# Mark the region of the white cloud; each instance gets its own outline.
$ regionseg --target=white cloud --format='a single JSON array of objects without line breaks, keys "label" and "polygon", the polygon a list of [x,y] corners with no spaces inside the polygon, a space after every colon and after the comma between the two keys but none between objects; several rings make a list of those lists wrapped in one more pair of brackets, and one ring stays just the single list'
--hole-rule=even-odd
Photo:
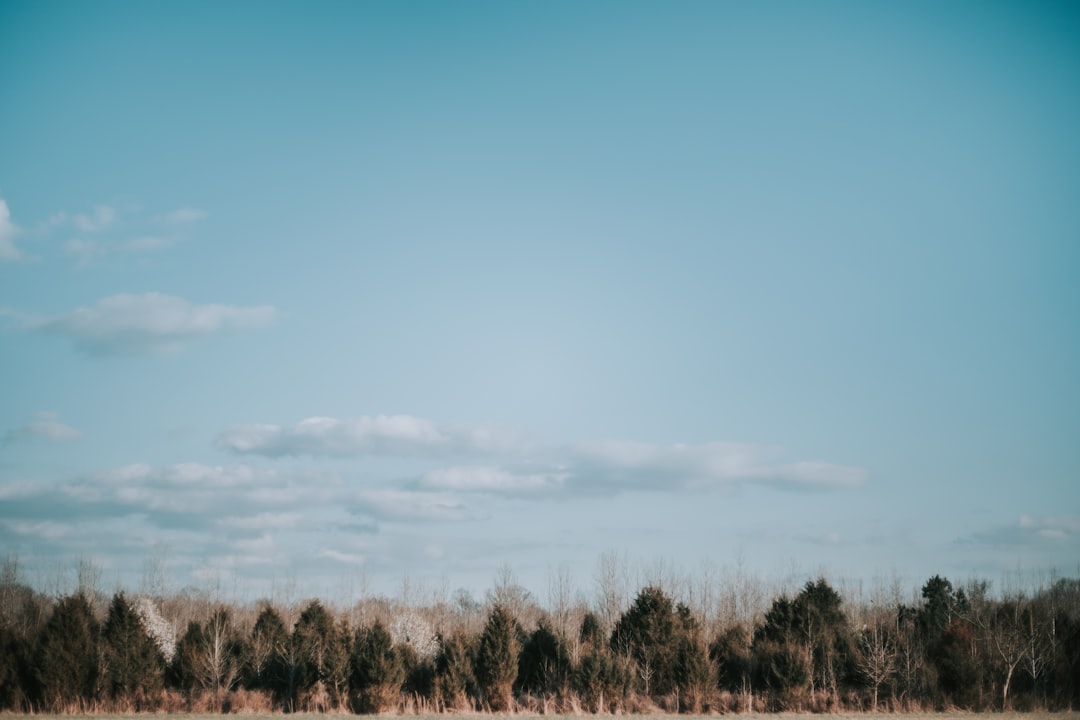
[{"label": "white cloud", "polygon": [[812,461],[783,462],[783,452],[775,447],[734,443],[720,443],[659,445],[640,443],[603,442],[582,444],[573,448],[570,464],[575,469],[573,482],[595,487],[599,489],[614,487],[643,489],[702,488],[719,484],[750,483],[783,487],[794,489],[855,488],[866,483],[866,473],[862,468]]},{"label": "white cloud", "polygon": [[36,232],[43,235],[47,235],[55,228],[65,225],[68,221],[67,212],[61,211],[52,215],[45,220],[38,223],[36,227]]},{"label": "white cloud", "polygon": [[363,566],[366,562],[366,558],[363,554],[353,553],[346,553],[331,549],[322,549],[317,552],[316,557],[329,559],[341,563],[348,565]]},{"label": "white cloud", "polygon": [[456,520],[464,519],[466,515],[466,508],[460,500],[451,494],[431,492],[399,490],[373,490],[359,492],[353,496],[353,512],[360,515],[369,515],[377,520],[410,522],[415,521]]},{"label": "white cloud", "polygon": [[35,537],[47,540],[58,540],[68,535],[71,527],[63,523],[50,521],[39,521],[33,522],[14,520],[6,520],[5,524],[9,530],[18,535]]},{"label": "white cloud", "polygon": [[137,463],[57,483],[0,483],[0,520],[32,522],[52,522],[71,527],[92,526],[114,530],[136,521],[154,532],[181,532],[221,538],[274,529],[303,532],[305,520],[337,510],[344,517],[345,490],[333,477],[278,473],[258,470],[243,465],[218,466],[188,463],[159,467]]},{"label": "white cloud", "polygon": [[27,259],[27,255],[16,247],[14,240],[19,231],[18,227],[12,222],[9,208],[5,200],[0,197],[0,262],[15,262]]},{"label": "white cloud", "polygon": [[273,529],[290,529],[300,527],[305,517],[300,513],[294,512],[262,512],[251,515],[232,515],[218,519],[218,524],[223,527],[244,530]]},{"label": "white cloud", "polygon": [[[382,415],[348,420],[324,417],[309,418],[291,427],[267,424],[238,425],[219,434],[218,445],[233,452],[274,457],[303,455],[343,457],[381,455],[421,458],[464,457],[490,461],[431,469],[413,484],[421,489],[495,493],[607,493],[625,490],[691,490],[726,484],[749,483],[794,489],[858,488],[867,482],[867,472],[857,467],[807,460],[788,461],[780,448],[749,444],[721,443],[659,445],[646,443],[599,442],[541,448],[499,430],[440,425],[430,420],[405,415],[389,416]],[[495,457],[508,460],[510,465],[490,463]]]},{"label": "white cloud", "polygon": [[273,552],[276,548],[273,537],[268,533],[264,533],[256,538],[234,540],[232,544],[233,548],[243,554],[248,555],[263,555]]},{"label": "white cloud", "polygon": [[154,236],[141,236],[121,242],[112,242],[83,238],[74,238],[66,242],[64,246],[65,253],[76,260],[79,267],[87,267],[111,255],[136,255],[160,251],[166,249],[174,244],[171,239]]},{"label": "white cloud", "polygon": [[76,440],[82,437],[82,433],[77,429],[59,421],[56,414],[52,412],[38,412],[32,419],[22,426],[8,431],[6,437],[8,442],[31,438],[36,438],[55,443]]},{"label": "white cloud", "polygon": [[190,462],[158,468],[145,464],[132,464],[101,473],[96,477],[102,482],[114,485],[128,485],[132,483],[143,483],[160,487],[167,487],[179,489],[220,488],[257,485],[269,477],[266,473],[261,474],[246,465],[222,466],[213,466]]},{"label": "white cloud", "polygon": [[219,436],[219,445],[235,452],[277,457],[292,455],[341,456],[374,455],[429,456],[476,449],[477,441],[472,434],[440,426],[429,420],[406,415],[380,415],[347,420],[324,417],[307,418],[291,428],[266,424],[244,425],[231,428]]},{"label": "white cloud", "polygon": [[195,208],[185,207],[157,216],[160,221],[170,224],[181,224],[195,222],[204,219],[206,215],[205,211]]},{"label": "white cloud", "polygon": [[549,492],[559,490],[570,475],[567,471],[557,472],[514,473],[500,467],[486,466],[456,466],[436,469],[424,474],[419,483],[421,487],[431,490],[502,493],[508,494]]},{"label": "white cloud", "polygon": [[87,214],[84,213],[76,214],[73,219],[75,225],[81,232],[94,233],[99,232],[109,227],[116,220],[116,215],[115,211],[112,207],[105,205],[99,205],[94,208],[92,212]]},{"label": "white cloud", "polygon": [[995,527],[957,540],[962,544],[977,544],[1004,547],[1022,547],[1055,545],[1066,547],[1080,543],[1080,515],[1068,514],[1046,517],[1035,517],[1023,513],[1014,524]]},{"label": "white cloud", "polygon": [[30,328],[71,339],[78,348],[88,352],[100,354],[153,351],[175,351],[191,340],[231,330],[246,330],[270,325],[276,319],[276,310],[271,306],[238,307],[219,304],[194,305],[184,298],[157,293],[121,294],[105,298],[93,306],[78,309],[68,315],[31,322]]}]

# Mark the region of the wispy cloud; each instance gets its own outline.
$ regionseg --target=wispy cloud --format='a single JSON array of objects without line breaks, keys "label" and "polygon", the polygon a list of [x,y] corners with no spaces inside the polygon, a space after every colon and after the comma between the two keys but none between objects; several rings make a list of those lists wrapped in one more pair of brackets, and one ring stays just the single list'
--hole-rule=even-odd
[{"label": "wispy cloud", "polygon": [[54,443],[76,440],[82,437],[82,433],[77,429],[59,421],[57,414],[53,412],[44,411],[35,414],[32,419],[20,427],[9,430],[5,436],[7,442],[14,442],[19,440],[35,438]]},{"label": "wispy cloud", "polygon": [[219,446],[237,453],[278,457],[294,455],[349,457],[369,455],[387,455],[409,457],[444,456],[465,453],[484,453],[504,451],[513,446],[516,441],[511,434],[478,427],[471,428],[440,425],[430,420],[406,415],[377,415],[344,420],[327,417],[314,417],[303,420],[292,427],[269,424],[236,425],[222,433],[218,439]]},{"label": "wispy cloud", "polygon": [[105,205],[98,205],[89,213],[80,213],[75,215],[72,220],[76,228],[82,232],[89,233],[95,233],[103,231],[113,224],[117,216],[116,212],[111,206]]},{"label": "wispy cloud", "polygon": [[184,207],[163,214],[156,217],[160,221],[169,224],[182,224],[195,222],[206,218],[206,212],[198,208]]},{"label": "wispy cloud", "polygon": [[334,476],[301,476],[254,469],[245,465],[219,466],[196,463],[184,463],[161,467],[136,463],[58,483],[34,483],[24,482],[0,484],[0,497],[4,498],[0,519],[77,523],[139,517],[158,527],[197,529],[212,527],[245,531],[288,527],[299,519],[296,514],[325,503],[341,503],[343,490]]},{"label": "wispy cloud", "polygon": [[452,494],[401,490],[374,490],[359,492],[354,496],[350,508],[353,513],[362,517],[369,517],[377,521],[392,521],[405,522],[447,520],[460,520],[466,517],[466,507],[461,500]]},{"label": "wispy cloud", "polygon": [[19,229],[12,220],[9,208],[5,200],[0,197],[0,262],[17,262],[29,259],[29,257],[15,245],[15,238],[19,233]]},{"label": "wispy cloud", "polygon": [[113,242],[82,238],[74,238],[66,242],[64,246],[65,253],[76,260],[79,267],[86,267],[111,255],[137,255],[160,251],[171,247],[174,243],[173,239],[154,236],[144,236],[118,242]]},{"label": "wispy cloud", "polygon": [[867,473],[861,468],[817,461],[788,461],[780,448],[752,444],[716,442],[692,445],[682,444],[664,445],[618,442],[584,443],[573,447],[570,453],[578,482],[599,489],[613,486],[622,488],[651,489],[670,487],[685,489],[701,489],[723,484],[748,483],[774,486],[789,489],[835,489],[856,488],[866,483]]},{"label": "wispy cloud", "polygon": [[108,354],[132,352],[168,352],[178,350],[192,340],[224,332],[246,330],[268,326],[276,320],[276,309],[270,305],[242,307],[219,304],[196,305],[183,298],[159,293],[121,294],[102,299],[95,306],[80,308],[67,315],[44,319],[23,319],[29,329],[70,339],[78,349],[94,354]]},{"label": "wispy cloud", "polygon": [[732,443],[676,444],[671,445],[619,442],[598,442],[546,447],[522,440],[519,436],[487,428],[442,425],[430,420],[405,415],[379,416],[345,420],[323,417],[308,418],[292,427],[266,424],[238,425],[219,435],[218,446],[238,453],[277,457],[301,455],[343,457],[378,455],[435,459],[461,457],[473,461],[429,470],[411,485],[416,489],[499,494],[575,493],[602,494],[632,490],[695,490],[749,483],[793,490],[848,489],[864,486],[868,475],[862,468],[826,462],[788,459],[782,449],[760,445]]},{"label": "wispy cloud", "polygon": [[1080,515],[1067,514],[1050,517],[1035,517],[1025,514],[1012,524],[999,526],[961,538],[957,541],[961,544],[975,544],[999,547],[1024,547],[1056,545],[1080,549]]},{"label": "wispy cloud", "polygon": [[498,466],[455,466],[431,470],[423,475],[417,484],[423,489],[464,492],[478,492],[502,494],[538,494],[558,491],[571,476],[568,471],[532,472],[515,472]]},{"label": "wispy cloud", "polygon": [[[94,553],[123,564],[124,558],[141,557],[148,547],[165,544],[192,567],[243,567],[268,564],[284,555],[276,540],[279,533],[318,538],[320,525],[310,519],[325,517],[328,509],[340,505],[331,499],[338,491],[322,492],[313,481],[238,466],[222,467],[191,463],[164,467],[136,464],[59,483],[25,482],[0,484],[0,546],[33,542],[37,557],[50,556],[65,558],[92,548]],[[306,525],[293,518],[306,517]]]}]

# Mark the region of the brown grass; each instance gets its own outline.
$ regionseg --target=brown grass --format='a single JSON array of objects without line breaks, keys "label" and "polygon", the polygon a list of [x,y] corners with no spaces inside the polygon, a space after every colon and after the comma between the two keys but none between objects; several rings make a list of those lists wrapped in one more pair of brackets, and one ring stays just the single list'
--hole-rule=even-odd
[{"label": "brown grass", "polygon": [[[988,720],[1080,720],[1080,712],[1005,712],[982,713],[954,711],[950,712],[904,713],[861,713],[843,712],[826,714],[798,713],[768,713],[738,714],[739,720],[823,720],[867,720],[878,715],[884,720],[955,720],[986,715]],[[429,720],[444,720],[448,717],[458,720],[490,720],[503,717],[524,720],[534,718],[545,720],[569,719],[578,720],[583,716],[572,711],[548,714],[538,708],[529,712],[515,712],[502,714],[464,713],[432,714],[428,713],[405,714],[401,716]],[[129,720],[138,713],[111,713],[33,714],[34,720]],[[295,713],[291,714],[247,711],[243,713],[249,720],[264,718],[299,720],[319,720],[327,715],[322,713]],[[221,720],[222,715],[217,713],[176,712],[172,713],[145,713],[157,720]],[[718,718],[717,714],[707,715],[671,714],[658,712],[641,716],[657,720],[693,720],[697,718]],[[0,718],[24,719],[31,716],[25,714],[0,711]],[[329,715],[345,714],[339,710]],[[414,705],[409,709],[418,710],[418,706]]]}]

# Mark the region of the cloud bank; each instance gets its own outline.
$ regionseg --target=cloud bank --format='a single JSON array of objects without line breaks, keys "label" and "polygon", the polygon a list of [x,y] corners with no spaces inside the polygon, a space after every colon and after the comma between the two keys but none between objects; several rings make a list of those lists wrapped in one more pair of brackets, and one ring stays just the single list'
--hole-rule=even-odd
[{"label": "cloud bank", "polygon": [[718,443],[661,445],[644,443],[604,442],[542,447],[489,429],[441,425],[431,420],[405,415],[382,415],[348,420],[325,417],[308,418],[291,427],[268,424],[239,425],[220,434],[217,445],[235,453],[277,458],[288,456],[339,457],[386,456],[425,458],[463,457],[482,461],[431,469],[412,484],[415,489],[498,494],[601,494],[634,490],[703,490],[711,487],[750,483],[788,489],[852,489],[866,483],[867,471],[856,467],[810,460],[787,460],[780,448],[748,444]]},{"label": "cloud bank", "polygon": [[76,214],[73,218],[73,223],[78,230],[88,233],[95,233],[103,231],[113,224],[116,219],[116,212],[112,207],[105,205],[97,205],[91,213],[84,213]]},{"label": "cloud bank", "polygon": [[957,543],[964,544],[984,545],[1001,548],[1026,548],[1050,545],[1069,547],[1080,547],[1080,515],[1067,514],[1050,517],[1034,517],[1024,513],[1014,524],[999,526],[959,539]]},{"label": "cloud bank", "polygon": [[304,455],[328,457],[356,457],[368,455],[383,455],[405,457],[447,456],[466,453],[496,453],[506,451],[515,446],[515,439],[510,434],[479,427],[469,428],[440,425],[430,420],[406,415],[377,415],[344,420],[327,417],[308,418],[291,427],[268,424],[238,425],[219,434],[218,445],[235,453],[258,455],[273,458]]},{"label": "cloud bank", "polygon": [[82,437],[82,433],[77,429],[59,421],[56,413],[44,411],[35,414],[34,418],[22,426],[8,431],[6,435],[6,442],[12,442],[25,439],[35,438],[54,443],[76,440]]},{"label": "cloud bank", "polygon": [[185,224],[200,221],[206,217],[206,212],[198,208],[184,207],[158,216],[158,220],[167,224]]},{"label": "cloud bank", "polygon": [[183,298],[159,293],[119,294],[103,299],[93,306],[80,308],[66,315],[42,320],[32,320],[28,323],[31,329],[69,339],[77,348],[92,354],[102,354],[176,351],[192,340],[225,332],[246,330],[264,327],[274,323],[277,314],[275,308],[269,305],[245,307],[216,304],[196,305]]},{"label": "cloud bank", "polygon": [[140,255],[164,250],[175,244],[172,239],[154,236],[142,236],[119,242],[112,242],[81,238],[74,238],[65,243],[64,248],[65,253],[74,259],[79,267],[87,267],[111,255]]},{"label": "cloud bank", "polygon": [[18,262],[28,257],[16,247],[14,240],[19,231],[18,227],[12,222],[9,208],[5,200],[0,197],[0,262]]}]

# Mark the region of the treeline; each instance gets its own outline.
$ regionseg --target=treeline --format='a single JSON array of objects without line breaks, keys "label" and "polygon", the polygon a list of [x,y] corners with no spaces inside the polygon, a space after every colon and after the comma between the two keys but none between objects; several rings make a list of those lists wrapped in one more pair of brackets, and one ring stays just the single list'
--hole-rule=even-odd
[{"label": "treeline", "polygon": [[[0,587],[0,709],[48,712],[123,711],[273,711],[434,712],[463,710],[579,713],[911,710],[1072,709],[1080,702],[1080,581],[1064,579],[1030,593],[1013,592],[991,597],[984,582],[960,588],[937,575],[926,582],[914,602],[846,607],[840,594],[824,579],[808,582],[796,593],[776,596],[754,622],[717,625],[657,586],[645,586],[621,612],[608,618],[583,604],[542,611],[524,592],[492,594],[487,604],[451,608],[411,607],[386,601],[338,612],[315,600],[293,608],[172,598],[77,592],[61,598],[48,598],[19,583]],[[188,615],[182,627],[164,617]]]}]

